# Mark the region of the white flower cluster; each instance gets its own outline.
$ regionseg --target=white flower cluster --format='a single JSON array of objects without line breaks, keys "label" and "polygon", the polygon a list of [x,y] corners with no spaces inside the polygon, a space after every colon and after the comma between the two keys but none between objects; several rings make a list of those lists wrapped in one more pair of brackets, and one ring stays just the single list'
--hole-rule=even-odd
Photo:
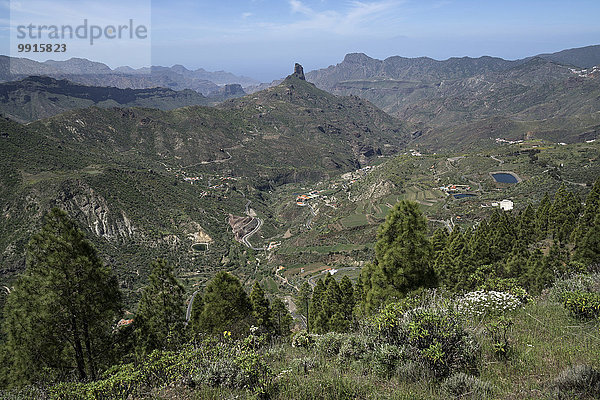
[{"label": "white flower cluster", "polygon": [[464,295],[457,303],[458,310],[461,314],[471,316],[497,315],[514,310],[521,305],[521,301],[515,296],[507,292],[489,291],[480,290],[480,291],[471,292]]}]

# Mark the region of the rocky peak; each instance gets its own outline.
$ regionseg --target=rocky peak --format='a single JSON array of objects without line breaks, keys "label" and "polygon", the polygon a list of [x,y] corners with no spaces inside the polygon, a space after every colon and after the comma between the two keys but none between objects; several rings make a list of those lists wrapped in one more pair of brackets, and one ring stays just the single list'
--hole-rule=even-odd
[{"label": "rocky peak", "polygon": [[294,71],[293,75],[297,77],[302,80],[305,80],[305,76],[303,71],[303,67],[298,63],[295,63]]},{"label": "rocky peak", "polygon": [[242,96],[246,94],[241,85],[239,84],[226,84],[222,89],[223,94],[227,96],[235,96],[240,95]]}]

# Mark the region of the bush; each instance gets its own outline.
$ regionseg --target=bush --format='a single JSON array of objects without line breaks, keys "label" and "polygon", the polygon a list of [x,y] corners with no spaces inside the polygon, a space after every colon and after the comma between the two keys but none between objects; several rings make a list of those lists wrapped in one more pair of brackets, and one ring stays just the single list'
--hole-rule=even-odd
[{"label": "bush", "polygon": [[600,273],[596,273],[587,275],[579,274],[569,278],[557,280],[549,291],[549,296],[553,301],[562,302],[562,295],[566,292],[600,292]]},{"label": "bush", "polygon": [[573,316],[580,319],[594,319],[600,317],[600,293],[582,292],[564,292],[562,295],[561,301],[565,308],[570,311]]},{"label": "bush", "polygon": [[510,293],[506,292],[489,291],[479,290],[481,291],[472,292],[465,294],[458,302],[458,309],[460,313],[466,316],[478,317],[491,316],[498,316],[510,311],[517,309],[522,303],[519,298]]},{"label": "bush", "polygon": [[513,324],[511,319],[504,316],[500,316],[487,324],[486,329],[491,341],[493,351],[495,356],[500,359],[508,359],[510,350],[511,350],[510,343],[508,339],[508,334]]},{"label": "bush", "polygon": [[505,292],[509,293],[514,296],[522,303],[527,303],[529,300],[529,295],[525,289],[518,284],[517,279],[513,278],[494,278],[492,279],[486,280],[479,286],[477,288],[478,291],[488,291]]},{"label": "bush", "polygon": [[347,337],[346,335],[332,332],[326,334],[318,336],[316,340],[315,346],[318,353],[323,355],[327,357],[334,357],[338,355],[343,342],[345,341]]},{"label": "bush", "polygon": [[[465,330],[463,317],[454,309],[454,305],[434,291],[430,291],[417,301],[411,299],[385,307],[374,317],[370,318],[365,330],[377,346],[373,356],[379,359],[372,361],[383,371],[392,369],[392,363],[397,368],[409,361],[413,361],[427,371],[424,375],[431,375],[437,378],[443,378],[453,373],[461,371],[465,372],[477,370],[477,356],[479,352],[479,346],[472,335]],[[418,304],[423,306],[411,309],[405,308],[409,304]],[[382,345],[385,344],[395,346],[395,350]]]},{"label": "bush", "polygon": [[600,372],[590,366],[584,365],[578,365],[565,370],[554,380],[553,384],[558,393],[558,398],[565,398],[565,396],[571,398],[575,396],[581,397],[584,396],[588,396],[592,398],[600,398]]},{"label": "bush", "polygon": [[49,391],[49,399],[108,399],[138,397],[139,394],[166,386],[187,386],[194,387],[198,385],[236,389],[246,389],[258,395],[271,385],[272,374],[264,359],[249,345],[247,340],[218,342],[207,340],[196,346],[189,345],[178,351],[155,351],[143,359],[139,365],[128,364],[112,368],[98,381],[86,383],[63,383],[53,386]]},{"label": "bush", "polygon": [[292,341],[292,346],[294,347],[298,347],[307,348],[314,344],[315,340],[314,336],[308,333],[304,330],[298,332],[293,336]]},{"label": "bush", "polygon": [[444,381],[442,387],[447,393],[455,397],[460,398],[484,399],[490,397],[493,392],[493,387],[490,383],[482,381],[477,377],[463,373],[458,373],[451,376]]},{"label": "bush", "polygon": [[345,340],[342,344],[339,351],[339,360],[341,364],[348,361],[357,361],[362,359],[369,353],[373,350],[374,344],[369,342],[366,337],[362,336],[354,335],[348,335]]},{"label": "bush", "polygon": [[436,378],[443,378],[455,372],[476,370],[477,364],[478,345],[472,336],[464,329],[462,321],[458,313],[450,308],[443,308],[436,307],[428,309],[418,309],[407,313],[403,319],[402,334],[402,341],[405,345],[405,354],[421,364],[433,373]]},{"label": "bush", "polygon": [[376,374],[384,377],[388,377],[394,374],[397,368],[405,358],[403,349],[395,345],[391,345],[386,343],[380,345],[375,347],[375,350],[372,356],[372,366],[373,370]]}]

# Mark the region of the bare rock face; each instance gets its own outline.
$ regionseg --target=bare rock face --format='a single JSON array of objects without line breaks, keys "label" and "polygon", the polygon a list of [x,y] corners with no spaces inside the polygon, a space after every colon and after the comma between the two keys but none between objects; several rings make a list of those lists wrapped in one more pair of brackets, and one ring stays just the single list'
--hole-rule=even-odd
[{"label": "bare rock face", "polygon": [[110,241],[129,238],[133,236],[136,229],[128,217],[123,210],[114,210],[110,209],[105,199],[90,187],[79,181],[76,186],[66,189],[59,200],[59,204],[73,217],[86,225],[95,234],[100,237]]},{"label": "bare rock face", "polygon": [[302,80],[305,80],[305,76],[303,71],[303,67],[298,63],[296,63],[294,69],[294,73],[292,74]]}]

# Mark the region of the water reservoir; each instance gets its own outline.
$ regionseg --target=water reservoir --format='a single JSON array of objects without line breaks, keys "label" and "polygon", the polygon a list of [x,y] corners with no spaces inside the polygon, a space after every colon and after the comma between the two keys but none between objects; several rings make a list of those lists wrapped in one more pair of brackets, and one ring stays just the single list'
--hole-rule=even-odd
[{"label": "water reservoir", "polygon": [[502,183],[508,183],[512,184],[520,182],[518,178],[515,174],[511,173],[507,173],[501,172],[503,173],[493,173],[491,174],[492,176],[497,182]]}]

